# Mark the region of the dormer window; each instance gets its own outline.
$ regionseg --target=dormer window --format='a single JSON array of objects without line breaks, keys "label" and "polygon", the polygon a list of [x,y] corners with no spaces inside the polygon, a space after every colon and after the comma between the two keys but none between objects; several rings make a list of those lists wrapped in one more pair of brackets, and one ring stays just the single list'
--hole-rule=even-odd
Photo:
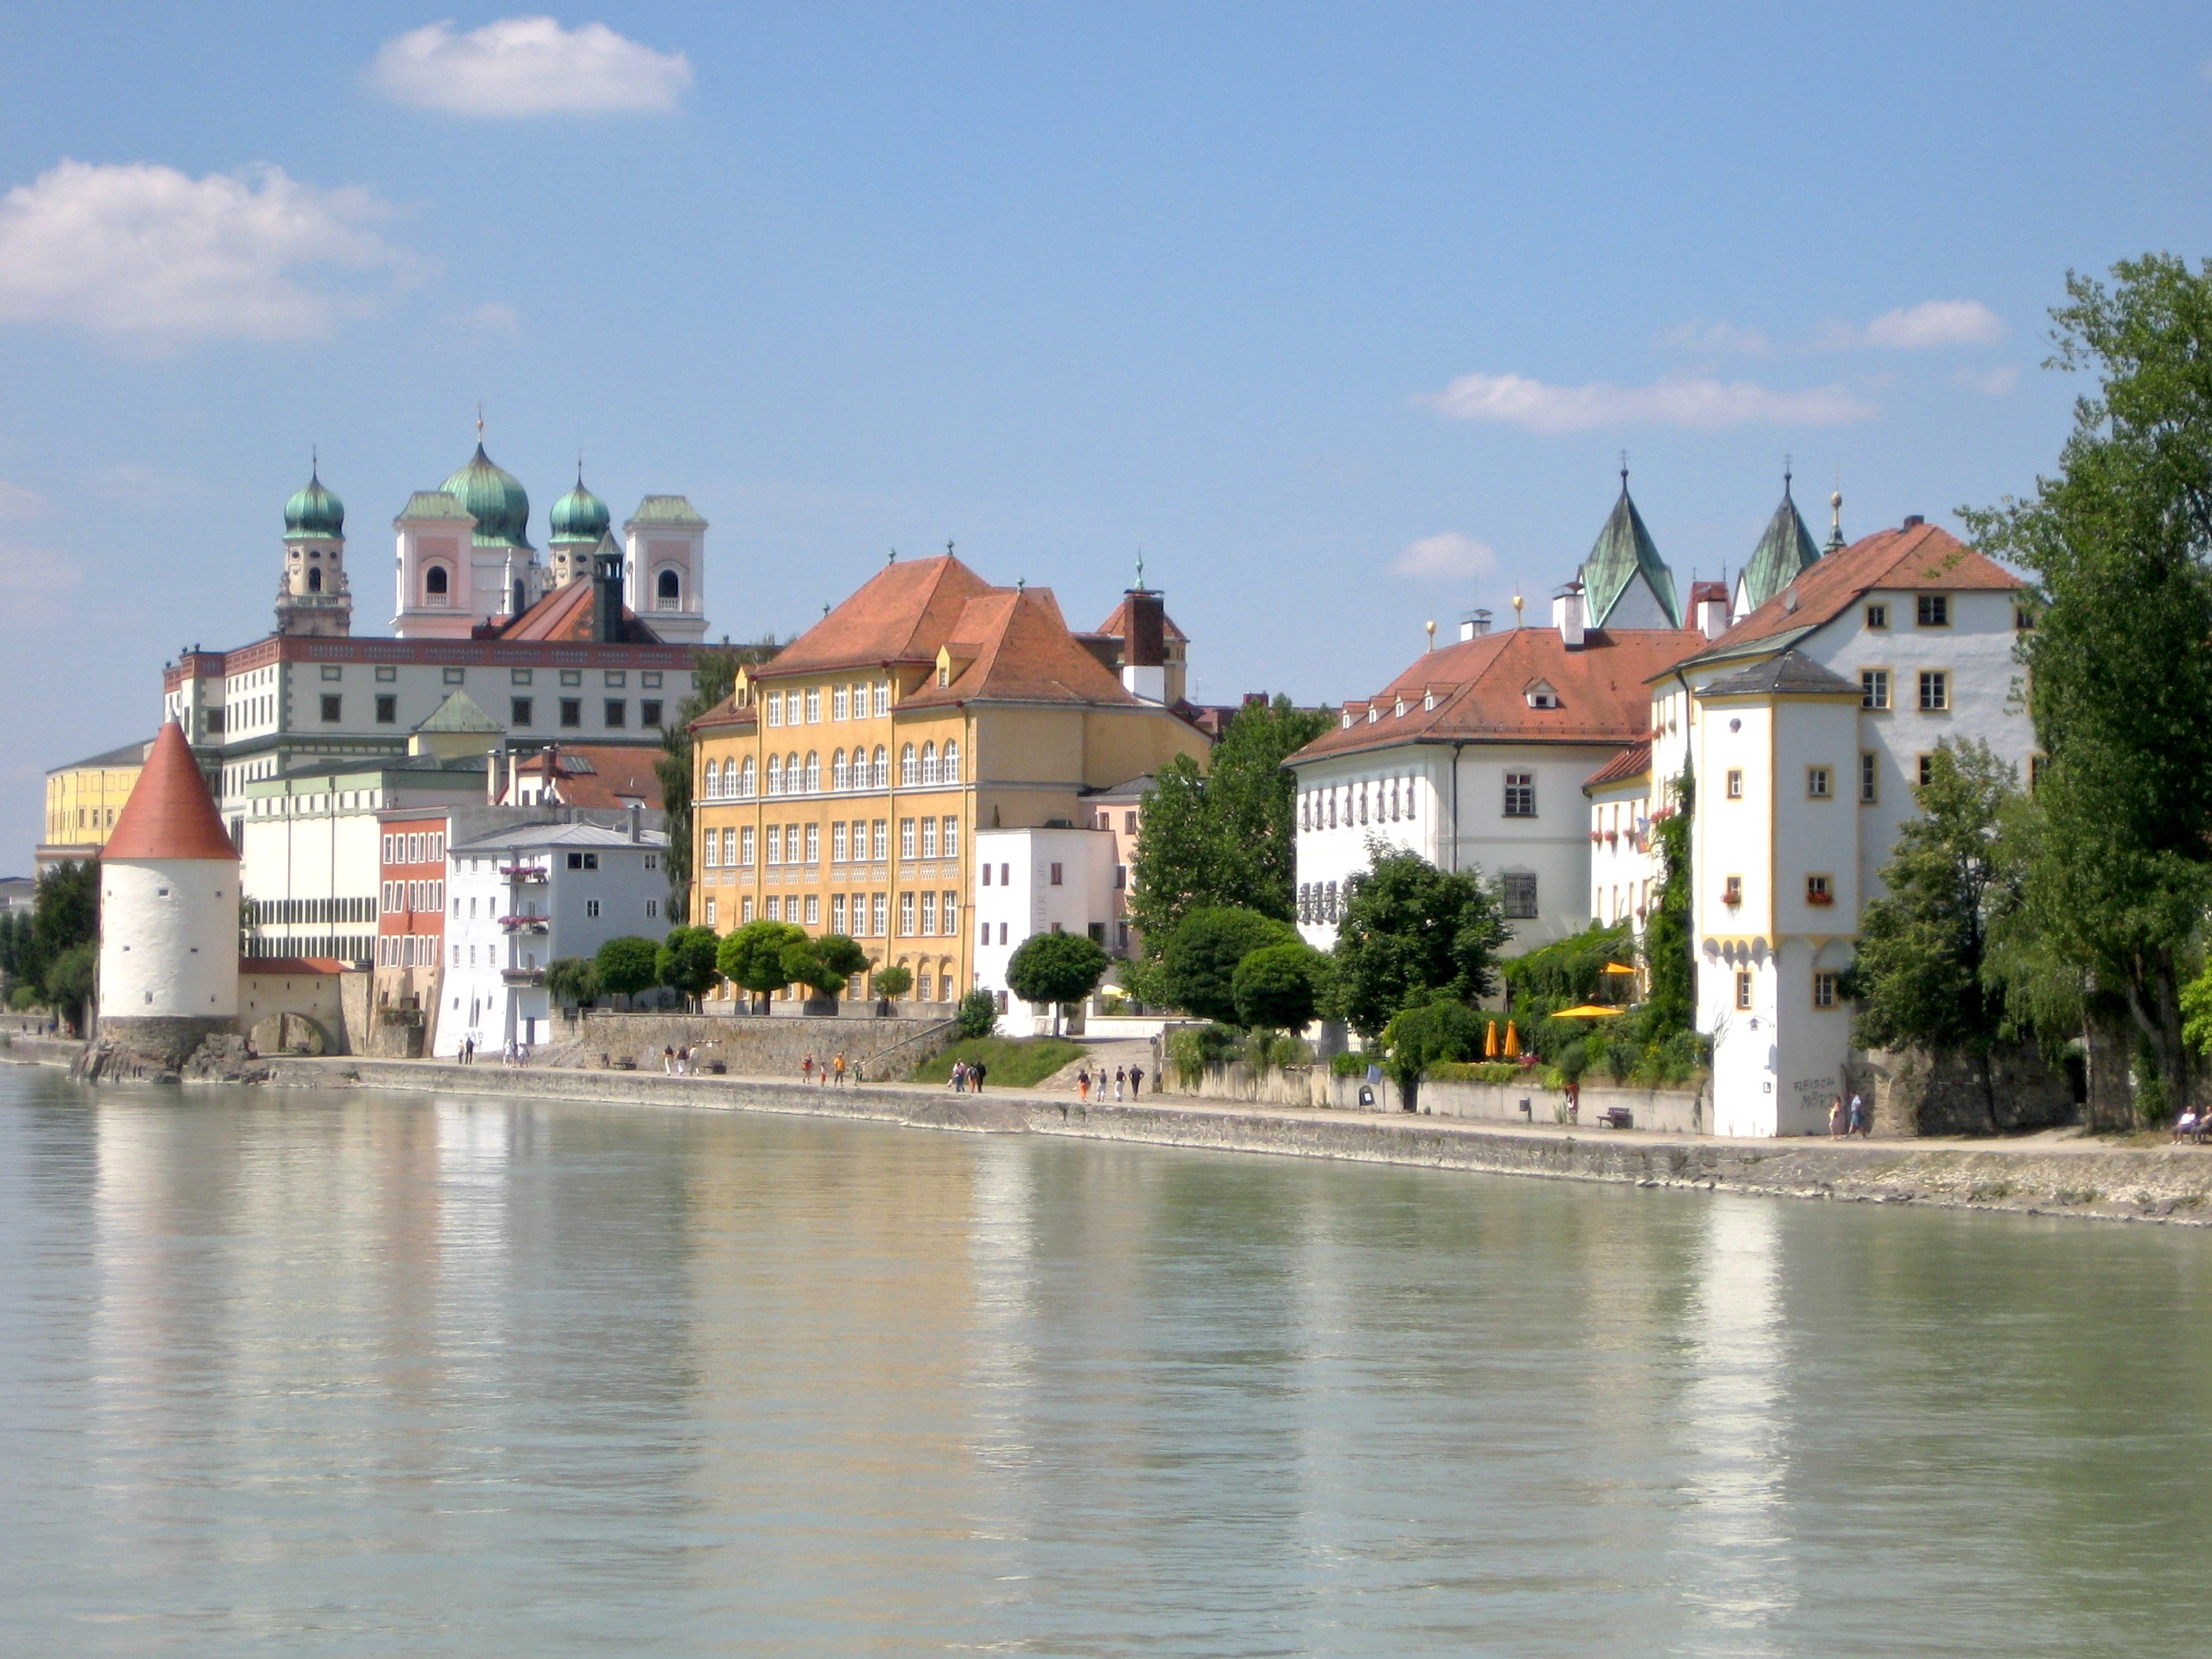
[{"label": "dormer window", "polygon": [[1370,725],[1379,720],[1379,706],[1370,704],[1367,710],[1367,720]]},{"label": "dormer window", "polygon": [[1424,697],[1423,705],[1425,711],[1433,711],[1436,706],[1436,696],[1432,690],[1425,693]]},{"label": "dormer window", "polygon": [[1407,706],[1402,696],[1395,699],[1394,708],[1394,718],[1402,718],[1407,711]]},{"label": "dormer window", "polygon": [[1559,693],[1547,683],[1540,681],[1531,685],[1525,694],[1529,707],[1538,709],[1557,709],[1561,706]]}]

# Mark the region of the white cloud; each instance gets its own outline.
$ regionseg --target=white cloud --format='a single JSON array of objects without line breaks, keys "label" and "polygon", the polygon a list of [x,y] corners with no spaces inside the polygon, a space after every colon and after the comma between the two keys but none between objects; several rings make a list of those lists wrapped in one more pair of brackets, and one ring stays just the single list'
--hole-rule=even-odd
[{"label": "white cloud", "polygon": [[568,30],[551,16],[503,18],[460,35],[442,21],[396,37],[379,49],[369,77],[387,94],[404,103],[459,114],[489,117],[663,112],[675,108],[693,77],[686,55],[656,52],[595,22]]},{"label": "white cloud", "polygon": [[1920,349],[1948,346],[1990,344],[2002,339],[2009,331],[2002,319],[1978,301],[1930,301],[1885,313],[1861,330],[1835,319],[1820,328],[1814,342],[1819,349],[1835,350],[1863,346],[1902,349]]},{"label": "white cloud", "polygon": [[1760,356],[1769,356],[1771,349],[1766,336],[1756,329],[1741,328],[1723,320],[1710,324],[1684,323],[1665,331],[1658,337],[1662,348],[1680,352],[1717,353]]},{"label": "white cloud", "polygon": [[0,322],[70,324],[106,335],[153,340],[212,337],[288,338],[326,335],[340,318],[368,313],[417,275],[419,262],[367,228],[387,211],[369,192],[352,188],[319,191],[271,167],[194,179],[171,167],[150,164],[97,165],[66,161],[0,199]]},{"label": "white cloud", "polygon": [[1479,577],[1493,574],[1498,567],[1494,551],[1489,545],[1463,534],[1448,532],[1415,540],[1392,563],[1393,574],[1413,579]]},{"label": "white cloud", "polygon": [[1991,397],[2004,396],[2014,389],[2021,372],[2016,365],[2004,365],[1984,370],[1961,369],[1951,377],[1954,383]]},{"label": "white cloud", "polygon": [[1701,430],[1749,423],[1825,425],[1870,418],[1877,410],[1839,386],[1784,392],[1741,380],[1724,383],[1711,378],[1668,379],[1648,386],[1624,387],[1599,382],[1577,386],[1554,386],[1519,375],[1468,374],[1455,379],[1444,390],[1425,399],[1450,418],[1498,422],[1549,435],[1631,425],[1666,425]]}]

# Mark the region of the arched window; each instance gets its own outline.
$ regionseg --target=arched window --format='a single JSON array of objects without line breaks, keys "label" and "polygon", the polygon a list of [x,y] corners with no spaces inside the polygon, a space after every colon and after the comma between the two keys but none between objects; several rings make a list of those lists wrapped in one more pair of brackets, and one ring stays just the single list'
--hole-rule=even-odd
[{"label": "arched window", "polygon": [[818,751],[809,751],[806,757],[805,769],[805,788],[807,794],[818,793],[821,788],[821,768]]},{"label": "arched window", "polygon": [[513,583],[511,615],[520,616],[526,609],[526,598],[525,584],[520,578]]},{"label": "arched window", "polygon": [[426,596],[433,604],[442,604],[449,592],[449,581],[447,570],[442,565],[432,564],[427,568],[424,576],[424,589]]},{"label": "arched window", "polygon": [[889,772],[886,747],[879,744],[873,749],[872,769],[872,787],[878,791],[889,787]]},{"label": "arched window", "polygon": [[1415,793],[1414,781],[1410,778],[1405,781],[1404,809],[1406,819],[1410,822],[1415,818]]},{"label": "arched window", "polygon": [[917,782],[918,765],[915,746],[910,742],[902,747],[900,763],[900,783],[902,787],[915,787]]},{"label": "arched window", "polygon": [[738,793],[740,799],[751,799],[756,793],[756,774],[754,759],[746,757],[739,769]]},{"label": "arched window", "polygon": [[800,793],[804,780],[799,755],[795,752],[787,754],[785,763],[785,793],[796,794]]},{"label": "arched window", "polygon": [[1337,805],[1335,790],[1331,789],[1326,802],[1327,828],[1334,829],[1337,823]]},{"label": "arched window", "polygon": [[1399,792],[1398,781],[1395,779],[1390,781],[1389,799],[1389,815],[1391,821],[1398,821],[1400,817],[1399,805]]},{"label": "arched window", "polygon": [[781,793],[781,767],[779,758],[772,755],[767,760],[766,773],[765,793],[772,797]]},{"label": "arched window", "polygon": [[947,784],[957,783],[960,780],[960,763],[959,745],[957,739],[948,739],[944,746],[939,773],[939,781]]},{"label": "arched window", "polygon": [[705,765],[703,798],[710,800],[719,799],[720,780],[720,770],[719,763],[710,759]]},{"label": "arched window", "polygon": [[319,568],[311,568],[307,574],[307,590],[311,592],[320,592],[323,587],[322,571]]},{"label": "arched window", "polygon": [[662,610],[675,610],[680,607],[681,586],[679,574],[673,568],[665,568],[659,574],[656,584],[656,608]]},{"label": "arched window", "polygon": [[842,792],[850,787],[850,773],[845,750],[839,748],[834,752],[832,765],[832,790]]},{"label": "arched window", "polygon": [[921,781],[923,786],[934,786],[938,781],[938,760],[935,743],[932,741],[924,744],[921,759]]}]

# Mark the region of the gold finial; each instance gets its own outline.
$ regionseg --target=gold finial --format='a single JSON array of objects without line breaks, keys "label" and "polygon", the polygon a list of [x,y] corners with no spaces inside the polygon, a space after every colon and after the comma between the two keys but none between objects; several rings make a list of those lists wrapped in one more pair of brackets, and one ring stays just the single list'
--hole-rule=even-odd
[{"label": "gold finial", "polygon": [[1512,603],[1516,614],[1516,626],[1517,629],[1522,624],[1522,615],[1525,599],[1517,592],[1513,597]]},{"label": "gold finial", "polygon": [[1437,629],[1437,622],[1432,617],[1425,624],[1428,641],[1428,649],[1433,650]]}]

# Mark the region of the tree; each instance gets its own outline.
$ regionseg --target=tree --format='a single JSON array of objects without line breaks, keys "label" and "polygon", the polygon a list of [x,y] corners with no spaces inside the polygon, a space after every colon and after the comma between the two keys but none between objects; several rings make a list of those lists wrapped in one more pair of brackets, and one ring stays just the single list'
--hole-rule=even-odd
[{"label": "tree", "polygon": [[64,861],[40,878],[35,890],[28,955],[23,972],[45,984],[49,969],[63,953],[79,945],[98,945],[100,915],[100,865],[96,860]]},{"label": "tree", "polygon": [[1348,1023],[1364,1036],[1376,1036],[1398,1012],[1444,999],[1471,1005],[1496,989],[1498,952],[1510,935],[1497,894],[1480,880],[1478,872],[1444,872],[1416,854],[1371,843],[1370,869],[1352,877],[1347,885],[1335,952],[1339,1003]]},{"label": "tree", "polygon": [[718,952],[718,966],[722,976],[763,1000],[792,983],[792,979],[782,965],[786,947],[807,940],[803,929],[786,922],[760,919],[744,925],[721,939]]},{"label": "tree", "polygon": [[46,964],[44,978],[47,1005],[59,1011],[72,1030],[81,1035],[85,1034],[85,1006],[94,993],[98,963],[98,946],[90,941],[69,945]]},{"label": "tree", "polygon": [[595,964],[590,957],[563,957],[554,960],[548,967],[546,982],[549,992],[555,1000],[565,1005],[581,1005],[593,1001],[599,991]]},{"label": "tree", "polygon": [[848,937],[833,933],[815,940],[803,935],[784,945],[780,964],[789,983],[803,984],[820,996],[834,998],[842,992],[853,975],[866,970],[869,959],[863,950]]},{"label": "tree", "polygon": [[1237,966],[1246,957],[1262,947],[1297,940],[1297,933],[1289,924],[1248,908],[1217,905],[1188,911],[1169,938],[1161,953],[1168,1004],[1194,1016],[1226,1024],[1238,1023],[1233,980]]},{"label": "tree", "polygon": [[661,728],[662,754],[655,758],[654,769],[660,785],[669,841],[665,857],[670,887],[670,915],[688,917],[694,830],[691,791],[694,757],[690,724],[732,696],[739,666],[769,660],[779,649],[772,635],[755,645],[732,647],[726,639],[721,647],[703,648],[696,653],[693,665],[694,689],[678,703],[673,719]]},{"label": "tree", "polygon": [[1033,935],[1015,950],[1006,969],[1008,986],[1014,994],[1033,1005],[1051,1005],[1056,1035],[1060,1006],[1087,998],[1103,977],[1110,961],[1103,947],[1085,934],[1045,933]]},{"label": "tree", "polygon": [[879,998],[888,1000],[898,999],[911,988],[913,981],[912,971],[902,964],[890,964],[877,970],[873,976],[873,988]]},{"label": "tree", "polygon": [[996,1000],[991,991],[978,988],[970,991],[962,999],[956,1012],[957,1034],[963,1041],[990,1036],[995,1031],[999,1015]]},{"label": "tree", "polygon": [[2004,810],[2017,785],[2017,774],[1981,742],[1945,739],[1929,759],[1929,781],[1916,791],[1919,813],[1903,824],[1881,876],[1887,895],[1863,906],[1851,987],[1858,1004],[1853,1041],[1865,1048],[1893,1048],[1906,1044],[1986,1055],[2005,1026],[2003,1000],[1985,973],[1991,917],[2008,905],[1996,842]]},{"label": "tree", "polygon": [[631,997],[659,983],[659,947],[651,939],[637,936],[621,936],[604,941],[594,956],[594,969],[599,988],[608,994]]},{"label": "tree", "polygon": [[693,1000],[705,996],[720,979],[718,961],[720,938],[711,927],[680,926],[671,930],[657,952],[656,970],[658,982]]},{"label": "tree", "polygon": [[1185,915],[1199,908],[1237,907],[1287,921],[1295,915],[1295,779],[1282,762],[1328,727],[1332,717],[1325,711],[1300,711],[1280,696],[1272,704],[1251,703],[1233,715],[1202,775],[1197,762],[1179,756],[1161,768],[1144,806],[1144,831],[1132,869],[1130,916],[1149,957],[1157,957]]},{"label": "tree", "polygon": [[824,966],[841,978],[840,989],[866,971],[872,961],[864,948],[849,937],[842,934],[824,934],[816,943],[817,951]]},{"label": "tree", "polygon": [[1402,1105],[1408,1110],[1415,1109],[1419,1083],[1429,1066],[1442,1062],[1465,1061],[1480,1055],[1485,1032],[1484,1022],[1463,1002],[1448,996],[1425,1005],[1401,1011],[1391,1018],[1382,1031],[1387,1070],[1401,1088]]},{"label": "tree", "polygon": [[1658,891],[1645,921],[1643,947],[1647,978],[1644,1032],[1648,1042],[1659,1044],[1696,1029],[1696,968],[1691,923],[1692,894],[1691,848],[1695,796],[1694,775],[1687,763],[1668,791],[1669,799],[1656,810],[1650,833],[1659,848],[1661,871]]},{"label": "tree", "polygon": [[1298,939],[1264,945],[1249,952],[1237,963],[1232,976],[1232,997],[1238,1023],[1249,1028],[1295,1032],[1303,1030],[1316,1018],[1334,969],[1331,958]]},{"label": "tree", "polygon": [[2191,1064],[2179,999],[2212,886],[2212,652],[2204,647],[2212,633],[2212,261],[2197,274],[2175,257],[2154,254],[2115,265],[2116,287],[2069,273],[2069,304],[2054,310],[2055,368],[2099,374],[2097,395],[2080,398],[2057,477],[2039,478],[2033,496],[1965,516],[1981,547],[2028,568],[2039,581],[2036,626],[2021,639],[2027,704],[2046,763],[2036,782],[2016,928],[2036,938],[2044,958],[2079,972],[2090,995],[2115,996],[2154,1056],[2166,1098],[2188,1099]]}]

